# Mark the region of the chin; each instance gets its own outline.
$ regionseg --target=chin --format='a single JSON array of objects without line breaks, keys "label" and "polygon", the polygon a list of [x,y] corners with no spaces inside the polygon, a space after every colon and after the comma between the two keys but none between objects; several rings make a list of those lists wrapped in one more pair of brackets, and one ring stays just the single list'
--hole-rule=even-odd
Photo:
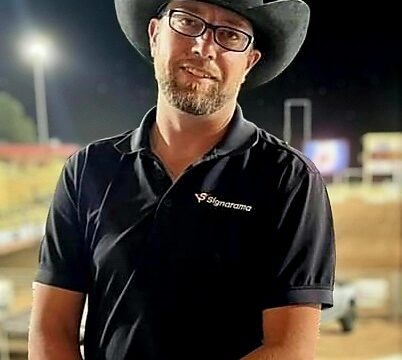
[{"label": "chin", "polygon": [[187,91],[198,91],[207,92],[212,88],[211,84],[204,84],[200,81],[195,80],[191,81],[180,81],[176,80],[177,88]]}]

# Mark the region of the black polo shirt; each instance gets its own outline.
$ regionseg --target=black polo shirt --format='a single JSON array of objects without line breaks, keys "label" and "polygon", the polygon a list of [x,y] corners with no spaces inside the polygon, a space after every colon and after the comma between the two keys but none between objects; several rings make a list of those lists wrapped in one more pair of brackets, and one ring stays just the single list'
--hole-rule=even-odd
[{"label": "black polo shirt", "polygon": [[333,223],[330,206],[323,181],[315,166],[298,151],[244,119],[238,105],[226,135],[222,141],[199,161],[191,166],[173,183],[159,160],[150,150],[149,131],[155,119],[155,108],[149,111],[138,129],[94,142],[69,157],[60,177],[48,215],[45,235],[41,244],[40,265],[36,281],[88,294],[89,306],[85,335],[85,359],[127,359],[144,360],[203,359],[236,360],[262,345],[263,336],[262,323],[262,309],[300,303],[321,303],[324,308],[332,306],[335,259]]}]

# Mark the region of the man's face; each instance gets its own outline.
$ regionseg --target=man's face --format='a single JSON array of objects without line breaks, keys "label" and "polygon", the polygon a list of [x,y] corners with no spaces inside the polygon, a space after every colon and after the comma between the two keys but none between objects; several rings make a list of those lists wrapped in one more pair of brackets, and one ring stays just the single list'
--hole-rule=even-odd
[{"label": "man's face", "polygon": [[[215,42],[212,30],[208,29],[201,37],[189,37],[174,31],[169,25],[169,18],[166,14],[160,20],[152,19],[149,25],[149,32],[151,52],[154,59],[155,75],[158,83],[159,89],[171,105],[182,111],[195,115],[209,115],[219,110],[227,103],[237,98],[238,93],[247,73],[261,57],[260,51],[252,49],[252,44],[243,52],[234,52],[223,48]],[[199,17],[212,24],[231,27],[252,35],[252,26],[246,19],[235,13],[217,6],[197,1],[172,0],[166,9],[181,10]],[[189,19],[181,19],[180,23],[187,24]]]}]

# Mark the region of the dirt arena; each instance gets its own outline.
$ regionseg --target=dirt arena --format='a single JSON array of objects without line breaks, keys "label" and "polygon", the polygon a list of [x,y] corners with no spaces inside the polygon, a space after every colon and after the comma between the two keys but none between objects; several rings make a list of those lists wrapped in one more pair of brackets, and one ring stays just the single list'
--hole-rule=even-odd
[{"label": "dirt arena", "polygon": [[337,268],[343,272],[349,270],[397,269],[401,270],[402,262],[402,202],[397,202],[381,204],[370,203],[357,199],[338,203],[332,203],[336,237],[337,257]]},{"label": "dirt arena", "polygon": [[350,333],[342,333],[337,323],[328,324],[321,327],[320,339],[317,354],[317,360],[332,360],[336,359],[349,360],[367,360],[371,359],[380,360],[402,360],[402,322],[394,322],[382,319],[374,318],[365,318],[358,320],[356,328]]},{"label": "dirt arena", "polygon": [[[353,281],[362,278],[387,279],[394,279],[396,275],[402,280],[402,202],[372,203],[357,198],[346,201],[332,204],[336,236],[337,260],[337,278],[346,279]],[[351,360],[402,360],[402,284],[399,282],[399,294],[385,302],[381,307],[370,309],[359,309],[359,316],[355,330],[350,333],[341,333],[339,323],[322,324],[317,360],[330,360],[334,359]],[[395,312],[399,312],[399,317]]]}]

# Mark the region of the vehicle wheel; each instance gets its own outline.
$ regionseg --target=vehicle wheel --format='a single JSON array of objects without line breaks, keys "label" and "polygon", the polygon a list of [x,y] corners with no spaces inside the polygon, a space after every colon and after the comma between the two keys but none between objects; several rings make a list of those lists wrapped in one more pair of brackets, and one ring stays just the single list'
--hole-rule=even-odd
[{"label": "vehicle wheel", "polygon": [[343,332],[350,332],[354,329],[357,316],[357,311],[355,302],[351,302],[350,307],[350,308],[343,318],[341,318],[340,321],[342,328]]}]

